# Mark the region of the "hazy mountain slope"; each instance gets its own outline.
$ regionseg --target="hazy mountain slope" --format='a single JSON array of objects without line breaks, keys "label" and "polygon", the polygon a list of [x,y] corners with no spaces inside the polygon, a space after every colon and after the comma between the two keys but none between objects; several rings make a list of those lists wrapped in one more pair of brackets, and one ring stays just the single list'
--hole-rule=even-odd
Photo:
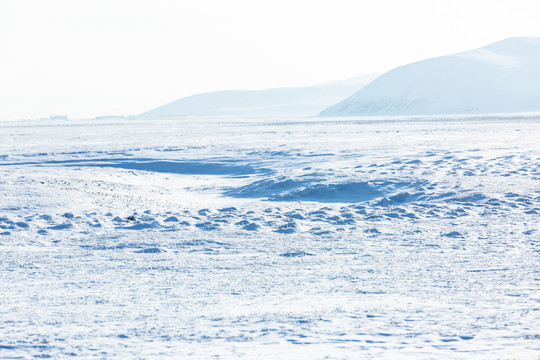
[{"label": "hazy mountain slope", "polygon": [[427,115],[477,113],[498,113],[540,111],[540,38],[510,38],[472,51],[429,59],[396,68],[381,76],[348,98],[322,111],[321,116],[395,115]]},{"label": "hazy mountain slope", "polygon": [[345,80],[325,83],[307,87],[281,88],[254,91],[242,90],[232,90],[204,93],[183,98],[141,114],[142,117],[206,116],[236,116],[240,115],[247,116],[305,116],[316,115],[330,105],[350,95],[376,78],[377,74],[369,74]]}]

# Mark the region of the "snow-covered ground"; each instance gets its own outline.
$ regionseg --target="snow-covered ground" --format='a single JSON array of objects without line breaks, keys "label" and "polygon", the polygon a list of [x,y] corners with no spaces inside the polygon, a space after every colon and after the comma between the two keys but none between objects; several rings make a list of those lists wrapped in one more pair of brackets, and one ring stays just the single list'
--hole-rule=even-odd
[{"label": "snow-covered ground", "polygon": [[487,117],[363,119],[226,119],[54,121],[0,123],[0,358],[68,357],[101,358],[409,358],[536,358],[540,352],[540,117]]}]

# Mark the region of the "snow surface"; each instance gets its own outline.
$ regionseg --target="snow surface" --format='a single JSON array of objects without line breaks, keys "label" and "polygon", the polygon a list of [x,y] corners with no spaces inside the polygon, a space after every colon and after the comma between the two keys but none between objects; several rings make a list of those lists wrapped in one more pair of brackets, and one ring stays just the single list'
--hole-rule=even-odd
[{"label": "snow surface", "polygon": [[396,68],[378,78],[348,98],[322,111],[321,116],[339,116],[414,115],[510,113],[540,111],[540,38],[510,38],[478,49],[458,54],[429,59]]},{"label": "snow surface", "polygon": [[371,119],[238,119],[132,120],[0,122],[0,358],[213,358],[520,358],[534,358],[539,355],[540,185],[540,119],[534,116],[512,117],[483,117]]},{"label": "snow surface", "polygon": [[188,116],[281,116],[315,116],[329,106],[349,96],[376,78],[379,74],[370,74],[344,80],[325,83],[307,87],[278,88],[254,91],[244,90],[228,90],[199,94],[183,98],[149,111],[139,116],[147,118],[164,117],[166,118]]}]

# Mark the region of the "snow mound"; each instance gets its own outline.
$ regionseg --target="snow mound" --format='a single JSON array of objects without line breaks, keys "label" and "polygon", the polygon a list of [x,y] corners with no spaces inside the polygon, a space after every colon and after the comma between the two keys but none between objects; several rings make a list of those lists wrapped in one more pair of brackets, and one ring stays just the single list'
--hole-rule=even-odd
[{"label": "snow mound", "polygon": [[370,182],[354,181],[339,183],[326,183],[317,178],[302,180],[296,180],[284,177],[272,178],[257,181],[239,188],[231,189],[224,194],[229,196],[243,198],[264,198],[275,201],[307,201],[326,202],[355,203],[369,201],[385,195],[402,196],[399,189],[409,189],[414,192],[420,191],[422,183],[413,183],[394,181],[374,181]]},{"label": "snow mound", "polygon": [[348,98],[321,112],[320,116],[360,116],[365,115],[374,116],[466,114],[532,112],[540,110],[540,38],[510,38],[472,51],[429,59],[396,68],[381,76]]},{"label": "snow mound", "polygon": [[345,80],[325,83],[307,87],[276,88],[256,91],[242,90],[231,90],[203,93],[183,98],[141,114],[141,117],[170,117],[193,116],[308,116],[315,115],[332,104],[350,95],[370,82],[379,75],[369,74]]}]

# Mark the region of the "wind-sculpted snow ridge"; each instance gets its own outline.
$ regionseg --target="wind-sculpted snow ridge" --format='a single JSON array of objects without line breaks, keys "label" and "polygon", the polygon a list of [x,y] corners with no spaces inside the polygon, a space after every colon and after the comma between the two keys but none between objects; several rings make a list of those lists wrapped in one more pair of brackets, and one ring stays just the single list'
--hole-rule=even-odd
[{"label": "wind-sculpted snow ridge", "polygon": [[538,278],[540,259],[540,159],[538,118],[497,118],[488,119],[354,120],[340,122],[317,119],[273,120],[154,120],[0,123],[0,358],[398,358],[534,358],[538,352]]},{"label": "wind-sculpted snow ridge", "polygon": [[[303,201],[357,203],[367,201],[386,196],[396,198],[401,196],[404,201],[421,196],[422,185],[419,184],[387,180],[378,180],[367,182],[327,183],[318,178],[303,178],[298,180],[294,180],[283,177],[273,178],[256,181],[248,185],[228,191],[225,194],[229,196],[252,198],[265,198],[269,200],[282,201]],[[406,188],[413,193],[411,194],[405,191]]]},{"label": "wind-sculpted snow ridge", "polygon": [[[446,220],[489,217],[522,214],[523,218],[532,221],[540,214],[540,195],[507,193],[501,198],[491,198],[479,192],[469,191],[452,191],[440,194],[400,191],[368,201],[347,205],[336,205],[323,198],[321,202],[328,203],[323,206],[312,204],[295,208],[274,206],[270,203],[259,211],[243,208],[232,207],[212,209],[207,208],[157,213],[148,209],[143,209],[126,214],[109,212],[103,213],[90,212],[75,214],[67,212],[62,214],[32,214],[21,217],[6,216],[0,217],[0,235],[8,236],[13,235],[30,236],[34,234],[56,237],[59,231],[86,234],[90,232],[100,233],[130,231],[216,231],[222,233],[273,232],[285,234],[300,233],[319,235],[334,234],[336,230],[354,234],[359,231],[370,232],[378,226],[387,226],[398,221],[415,223],[419,221]],[[290,195],[283,195],[286,201],[293,201]],[[315,186],[315,193],[320,194],[319,186]],[[306,191],[302,189],[300,199]],[[350,184],[346,187],[358,185]]]}]

